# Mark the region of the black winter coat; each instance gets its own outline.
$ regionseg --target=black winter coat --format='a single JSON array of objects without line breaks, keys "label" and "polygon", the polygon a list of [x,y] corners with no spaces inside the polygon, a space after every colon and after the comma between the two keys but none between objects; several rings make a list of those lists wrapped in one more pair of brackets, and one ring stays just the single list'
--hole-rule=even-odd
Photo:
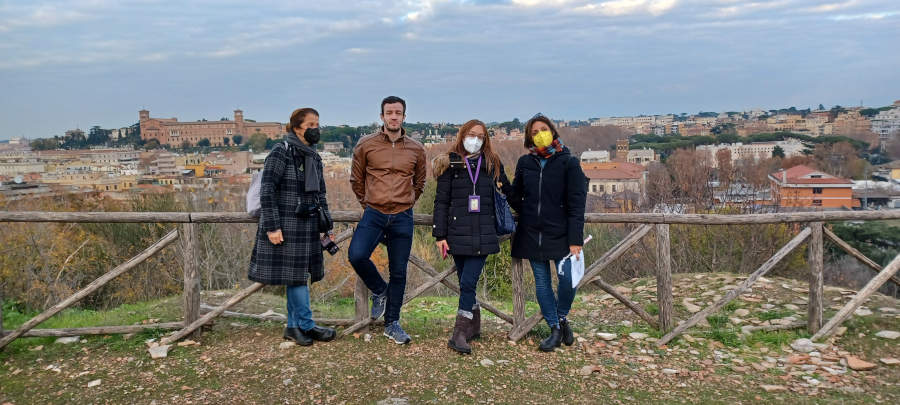
[{"label": "black winter coat", "polygon": [[[455,153],[449,153],[449,165],[446,169],[437,167],[438,159],[446,159],[448,156],[439,156],[434,166],[437,183],[433,217],[433,236],[438,240],[447,240],[450,255],[484,256],[500,252],[499,239],[496,230],[494,199],[495,182],[486,162],[482,160],[482,165],[475,190],[480,197],[480,213],[468,213],[468,198],[473,192],[473,184],[462,157]],[[500,165],[500,182],[509,188],[509,181]],[[477,165],[477,158],[469,160],[474,174]]]},{"label": "black winter coat", "polygon": [[[318,205],[330,216],[327,205],[324,177],[320,176],[320,191],[316,193],[304,191],[303,155],[287,149],[281,141],[274,147],[265,160],[260,191],[260,216],[255,245],[252,253],[248,278],[253,281],[271,285],[306,285],[309,280],[316,282],[324,278],[323,256],[317,217],[299,217],[294,214],[298,201],[306,207]],[[280,245],[271,244],[266,232],[281,229],[284,240]],[[321,160],[316,159],[320,175],[323,169]]]},{"label": "black winter coat", "polygon": [[578,159],[570,154],[569,149],[564,147],[562,151],[556,153],[549,158],[542,169],[539,157],[528,154],[521,157],[518,161],[512,187],[508,200],[512,208],[519,214],[517,227],[512,244],[511,256],[517,258],[547,261],[560,259],[568,254],[570,245],[583,246],[583,235],[587,180],[582,170]]}]

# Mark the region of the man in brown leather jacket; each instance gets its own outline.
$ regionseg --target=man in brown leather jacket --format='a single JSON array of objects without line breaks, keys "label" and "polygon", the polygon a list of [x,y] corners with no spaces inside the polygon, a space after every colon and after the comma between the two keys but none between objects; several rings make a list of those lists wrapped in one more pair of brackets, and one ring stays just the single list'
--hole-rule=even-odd
[{"label": "man in brown leather jacket", "polygon": [[[406,285],[407,264],[412,244],[413,232],[413,206],[423,191],[426,179],[426,168],[424,148],[420,143],[406,136],[402,123],[405,118],[406,104],[400,97],[391,96],[384,99],[381,104],[381,118],[384,124],[381,131],[361,138],[354,150],[350,183],[353,190],[365,211],[354,233],[348,252],[348,258],[355,271],[372,292],[371,319],[377,319],[383,315],[385,322],[384,335],[399,344],[406,344],[411,340],[398,323]],[[386,242],[389,260],[389,282],[385,282],[369,257],[382,239]]]}]

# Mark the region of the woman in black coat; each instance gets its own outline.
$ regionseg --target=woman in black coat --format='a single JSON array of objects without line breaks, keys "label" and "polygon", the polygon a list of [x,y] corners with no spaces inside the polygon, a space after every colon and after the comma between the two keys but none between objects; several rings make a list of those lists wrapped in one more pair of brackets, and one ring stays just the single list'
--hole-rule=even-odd
[{"label": "woman in black coat", "polygon": [[330,234],[330,229],[318,229],[318,210],[322,210],[329,217],[321,158],[312,146],[319,141],[319,116],[317,111],[311,108],[301,108],[292,113],[284,141],[277,143],[265,160],[260,191],[260,217],[255,246],[252,253],[248,278],[253,281],[271,285],[286,285],[288,319],[283,338],[304,346],[311,345],[315,340],[324,341],[334,340],[335,335],[334,329],[316,326],[312,319],[308,283],[321,280],[324,276],[322,247],[320,232]]},{"label": "woman in black coat", "polygon": [[[587,180],[578,161],[562,143],[557,131],[549,118],[539,115],[528,121],[525,128],[524,143],[530,153],[521,157],[518,161],[509,200],[510,205],[520,216],[512,246],[511,256],[529,260],[534,274],[537,299],[544,318],[551,329],[551,335],[539,345],[541,351],[552,351],[562,342],[570,346],[574,341],[573,333],[566,317],[574,300],[575,290],[571,282],[571,266],[566,266],[562,276],[549,265],[551,260],[557,263],[566,255],[580,255],[582,249]],[[558,296],[553,292],[551,273],[558,274]]]},{"label": "woman in black coat", "polygon": [[449,152],[436,157],[433,162],[433,173],[437,180],[433,219],[433,235],[441,252],[451,254],[456,265],[460,288],[460,294],[456,323],[448,346],[460,353],[471,353],[471,348],[467,341],[480,336],[480,309],[476,300],[476,287],[488,255],[501,251],[497,234],[494,203],[494,190],[499,187],[510,188],[509,183],[499,158],[492,150],[485,124],[477,120],[470,120],[461,127],[456,140]]}]

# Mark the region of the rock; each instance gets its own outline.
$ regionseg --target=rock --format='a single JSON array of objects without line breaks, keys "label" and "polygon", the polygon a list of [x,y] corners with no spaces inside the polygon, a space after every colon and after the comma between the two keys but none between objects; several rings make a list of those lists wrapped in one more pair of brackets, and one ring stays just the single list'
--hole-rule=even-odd
[{"label": "rock", "polygon": [[746,335],[748,335],[752,333],[752,330],[753,326],[751,325],[746,325],[741,327],[741,334]]},{"label": "rock", "polygon": [[101,379],[97,379],[89,382],[88,381],[87,388],[92,388],[101,385],[102,380]]},{"label": "rock", "polygon": [[729,320],[730,323],[734,325],[739,325],[744,322],[743,321],[741,318],[734,317],[730,317]]},{"label": "rock", "polygon": [[784,307],[786,309],[795,311],[799,310],[799,306],[794,304],[785,304]]},{"label": "rock", "polygon": [[295,346],[295,342],[290,341],[286,341],[279,344],[279,349],[286,350],[286,349],[290,349]]},{"label": "rock", "polygon": [[592,373],[596,371],[600,371],[602,369],[598,366],[590,365],[586,365],[578,370],[578,374],[583,376],[587,376],[592,374]]},{"label": "rock", "polygon": [[780,385],[768,385],[764,384],[760,386],[760,387],[769,393],[776,392],[782,392],[787,391],[787,387]]},{"label": "rock", "polygon": [[366,342],[370,342],[372,339],[372,335],[367,333],[364,336],[364,341]]},{"label": "rock", "polygon": [[847,356],[846,359],[848,367],[856,371],[864,371],[871,370],[877,367],[877,365],[873,363],[867,362],[858,358],[854,356]]},{"label": "rock", "polygon": [[79,336],[74,336],[72,337],[61,337],[56,339],[54,343],[61,344],[70,344],[79,342],[80,338]]},{"label": "rock", "polygon": [[875,336],[892,340],[894,340],[900,337],[900,332],[895,331],[883,330],[875,334]]},{"label": "rock", "polygon": [[898,311],[896,308],[890,307],[882,307],[878,308],[878,311],[885,313],[898,313]]},{"label": "rock", "polygon": [[769,310],[775,308],[775,305],[766,303],[768,304],[765,304],[761,305],[761,308],[765,310]]},{"label": "rock", "polygon": [[630,321],[628,320],[624,320],[620,322],[620,325],[627,327],[630,327],[634,324]]},{"label": "rock", "polygon": [[689,299],[683,299],[682,304],[688,312],[692,313],[696,313],[700,311],[702,308],[690,302]]},{"label": "rock", "polygon": [[386,398],[388,399],[381,400],[376,403],[376,405],[408,405],[410,401],[406,398]]},{"label": "rock", "polygon": [[31,348],[29,348],[29,351],[41,351],[44,347],[43,345],[39,345]]},{"label": "rock", "polygon": [[675,369],[667,368],[665,368],[661,370],[663,374],[668,375],[675,375],[679,373],[679,371]]},{"label": "rock", "polygon": [[873,314],[874,313],[870,310],[864,307],[860,307],[854,311],[854,314],[858,316],[868,316]]},{"label": "rock", "polygon": [[617,338],[617,334],[613,333],[604,333],[600,332],[602,333],[597,333],[597,336],[601,339],[605,341],[609,341],[613,340]]},{"label": "rock", "polygon": [[899,360],[895,358],[881,358],[880,361],[881,362],[886,365],[896,365],[900,364],[900,360]]},{"label": "rock", "polygon": [[846,327],[840,326],[842,327],[838,327],[835,332],[835,335],[840,336],[844,335],[846,332],[847,331],[847,327]]},{"label": "rock", "polygon": [[737,317],[745,317],[749,315],[750,313],[751,312],[747,309],[743,308],[740,308],[734,311],[734,315]]},{"label": "rock", "polygon": [[636,340],[642,340],[648,337],[648,335],[644,333],[638,332],[633,332],[629,333],[629,338]]},{"label": "rock", "polygon": [[167,353],[171,345],[161,345],[149,348],[148,351],[151,355],[151,359],[158,359],[167,357]]},{"label": "rock", "polygon": [[480,365],[484,367],[489,367],[494,365],[495,364],[492,360],[485,358],[480,361]]},{"label": "rock", "polygon": [[290,378],[286,378],[285,380],[284,378],[282,382],[284,386],[288,386],[292,383],[292,379]]},{"label": "rock", "polygon": [[790,344],[793,349],[804,353],[808,353],[817,350],[824,350],[829,346],[825,344],[819,344],[813,343],[810,339],[802,338],[801,339],[797,339]]}]

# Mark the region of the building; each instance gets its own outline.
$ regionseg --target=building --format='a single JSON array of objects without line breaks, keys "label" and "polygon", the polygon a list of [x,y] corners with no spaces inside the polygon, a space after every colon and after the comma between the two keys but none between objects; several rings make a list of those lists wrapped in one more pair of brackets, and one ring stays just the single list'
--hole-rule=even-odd
[{"label": "building", "polygon": [[645,166],[646,166],[651,162],[658,161],[658,157],[654,150],[646,148],[642,149],[632,149],[627,152],[627,156],[626,161],[629,163],[639,164]]},{"label": "building", "polygon": [[619,193],[625,191],[636,193],[642,196],[645,182],[646,168],[638,164],[623,162],[609,162],[605,163],[595,163],[591,165],[589,169],[585,169],[584,171],[589,180],[588,187],[588,193],[598,195]]},{"label": "building", "polygon": [[731,152],[731,159],[732,163],[742,160],[752,160],[757,161],[761,159],[772,157],[776,147],[780,147],[786,158],[801,155],[806,147],[803,143],[793,138],[788,138],[783,141],[750,143],[748,144],[741,143],[710,145],[700,145],[696,146],[696,151],[708,151],[710,157],[711,167],[715,168],[719,165],[716,156],[719,150],[726,149]]},{"label": "building", "polygon": [[853,197],[853,182],[847,179],[839,178],[818,170],[802,165],[798,165],[785,170],[781,170],[768,176],[772,186],[772,196],[775,204],[782,208],[811,208],[824,209],[851,208],[857,205]]},{"label": "building", "polygon": [[879,140],[882,145],[891,140],[892,136],[896,133],[900,133],[900,101],[896,101],[894,104],[894,108],[880,112],[871,119],[871,131],[878,135]]},{"label": "building", "polygon": [[180,122],[175,118],[151,118],[148,110],[139,110],[141,138],[146,141],[156,140],[163,145],[179,147],[185,144],[193,146],[198,144],[201,140],[206,139],[210,142],[210,146],[225,146],[227,137],[229,144],[233,142],[232,138],[236,135],[242,136],[244,142],[256,133],[261,133],[272,139],[278,139],[284,132],[284,125],[276,122],[266,122],[244,121],[242,110],[234,110],[234,120],[208,121],[204,120],[193,122]]},{"label": "building", "polygon": [[344,147],[343,142],[324,142],[323,145],[323,151],[326,152],[337,153],[344,149]]},{"label": "building", "polygon": [[596,163],[609,162],[610,158],[609,151],[604,150],[598,151],[593,151],[589,150],[582,153],[580,159],[582,164],[587,163]]}]

